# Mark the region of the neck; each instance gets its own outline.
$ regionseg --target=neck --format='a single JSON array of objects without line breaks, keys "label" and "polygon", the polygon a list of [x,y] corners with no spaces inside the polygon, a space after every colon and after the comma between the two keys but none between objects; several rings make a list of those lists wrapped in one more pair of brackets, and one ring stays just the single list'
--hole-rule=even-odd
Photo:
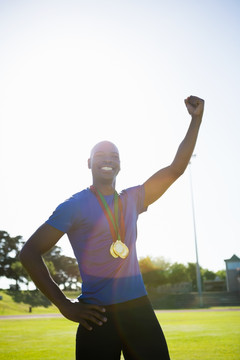
[{"label": "neck", "polygon": [[96,182],[93,181],[93,186],[101,192],[101,194],[105,196],[114,194],[115,190],[115,183],[113,184],[104,184]]}]

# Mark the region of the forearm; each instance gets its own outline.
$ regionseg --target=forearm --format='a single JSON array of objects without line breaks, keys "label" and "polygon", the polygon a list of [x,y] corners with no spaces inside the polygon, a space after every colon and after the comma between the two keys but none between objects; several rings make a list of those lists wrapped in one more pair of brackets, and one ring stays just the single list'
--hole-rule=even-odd
[{"label": "forearm", "polygon": [[40,291],[55,305],[59,308],[64,305],[67,299],[58,286],[54,281],[51,276],[43,260],[41,255],[37,253],[32,249],[24,248],[20,255],[20,259],[24,267],[29,274],[32,280]]},{"label": "forearm", "polygon": [[173,161],[171,165],[171,168],[179,175],[183,174],[183,173],[188,165],[196,144],[197,139],[202,119],[202,117],[198,116],[194,116],[196,117],[192,117],[192,119],[186,135],[180,145]]},{"label": "forearm", "polygon": [[144,183],[145,195],[144,206],[146,207],[158,199],[184,172],[187,167],[197,141],[198,134],[202,119],[204,107],[204,100],[194,96],[191,96],[184,100],[189,113],[192,117],[191,123],[185,136],[178,149],[174,159],[172,163],[168,166],[162,169],[157,172],[152,176]]},{"label": "forearm", "polygon": [[37,252],[30,246],[25,246],[22,250],[20,254],[20,259],[23,265],[26,269],[34,282],[39,289],[51,302],[57,306],[59,310],[62,314],[66,318],[72,321],[79,323],[88,330],[92,330],[93,325],[101,326],[101,325],[108,320],[104,314],[105,310],[103,307],[96,305],[90,304],[86,304],[66,298],[58,286],[53,280],[43,260],[41,255]]}]

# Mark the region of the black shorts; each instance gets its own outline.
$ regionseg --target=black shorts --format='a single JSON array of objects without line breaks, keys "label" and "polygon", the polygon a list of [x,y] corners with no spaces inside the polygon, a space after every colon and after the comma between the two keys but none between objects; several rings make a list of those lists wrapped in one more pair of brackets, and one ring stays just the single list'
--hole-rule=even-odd
[{"label": "black shorts", "polygon": [[115,305],[105,306],[106,312],[107,322],[101,326],[95,325],[92,331],[86,330],[83,326],[79,325],[76,338],[76,360],[95,360],[99,358],[106,360],[119,360],[122,350],[125,360],[170,360],[169,354],[165,338],[159,323],[147,296]]}]

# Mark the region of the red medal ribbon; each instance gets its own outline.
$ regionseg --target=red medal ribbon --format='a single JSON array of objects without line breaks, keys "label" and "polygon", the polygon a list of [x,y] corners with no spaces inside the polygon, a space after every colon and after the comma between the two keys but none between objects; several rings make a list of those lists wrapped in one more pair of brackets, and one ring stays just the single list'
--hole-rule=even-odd
[{"label": "red medal ribbon", "polygon": [[[125,235],[125,225],[124,221],[123,212],[122,202],[116,191],[115,190],[114,197],[114,214],[101,193],[93,185],[89,187],[91,188],[90,189],[94,194],[98,200],[98,201],[101,206],[108,221],[113,241],[120,240],[124,243]],[[120,211],[120,226],[119,228],[118,213],[118,208]]]}]

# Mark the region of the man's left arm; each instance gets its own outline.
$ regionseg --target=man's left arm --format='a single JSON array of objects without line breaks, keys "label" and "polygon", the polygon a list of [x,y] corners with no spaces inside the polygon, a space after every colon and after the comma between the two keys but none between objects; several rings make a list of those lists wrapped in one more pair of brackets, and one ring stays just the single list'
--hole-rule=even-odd
[{"label": "man's left arm", "polygon": [[170,165],[162,169],[157,172],[152,176],[144,183],[145,193],[145,199],[144,204],[146,207],[154,202],[163,195],[166,190],[183,174],[185,170],[188,165],[196,143],[200,126],[201,124],[204,108],[204,100],[194,96],[190,96],[185,100],[185,104],[189,113],[192,118],[190,125],[184,139],[183,140],[180,145],[173,161]]}]

